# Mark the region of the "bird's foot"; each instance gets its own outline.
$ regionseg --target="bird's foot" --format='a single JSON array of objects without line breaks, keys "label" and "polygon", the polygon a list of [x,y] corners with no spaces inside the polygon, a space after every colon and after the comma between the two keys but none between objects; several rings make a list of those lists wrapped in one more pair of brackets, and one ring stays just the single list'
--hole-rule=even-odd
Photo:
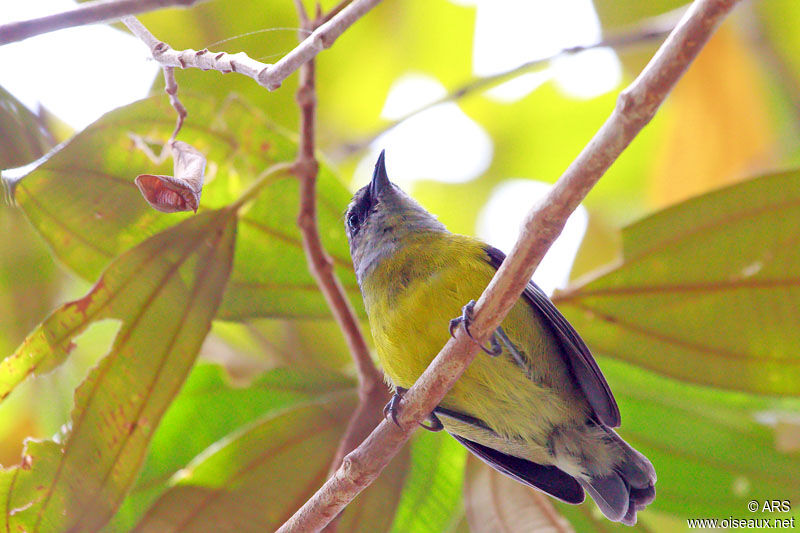
[{"label": "bird's foot", "polygon": [[[451,336],[455,336],[455,330],[459,325],[463,324],[464,329],[467,334],[473,341],[477,342],[472,335],[469,328],[472,321],[472,316],[475,304],[475,300],[470,300],[462,309],[462,315],[449,321],[449,329]],[[491,347],[487,348],[479,344],[479,346],[484,352],[493,357],[499,356],[502,352],[502,348],[495,332],[490,338],[490,343]]]},{"label": "bird's foot", "polygon": [[[398,427],[401,427],[397,419],[397,415],[400,402],[407,389],[400,387],[396,387],[396,391],[390,400],[383,409],[384,418],[388,419],[390,418]],[[429,423],[429,426],[421,422],[418,424],[423,428],[429,431],[437,432],[442,430],[444,426],[434,413],[430,413],[426,419]]]},{"label": "bird's foot", "polygon": [[399,427],[401,427],[397,419],[397,414],[399,410],[399,405],[402,398],[407,389],[396,387],[396,391],[390,400],[383,409],[384,418],[388,420],[389,418]]},{"label": "bird's foot", "polygon": [[422,428],[432,432],[437,432],[441,431],[444,427],[442,423],[438,417],[432,412],[428,416],[426,419],[428,424],[421,422],[419,424]]}]

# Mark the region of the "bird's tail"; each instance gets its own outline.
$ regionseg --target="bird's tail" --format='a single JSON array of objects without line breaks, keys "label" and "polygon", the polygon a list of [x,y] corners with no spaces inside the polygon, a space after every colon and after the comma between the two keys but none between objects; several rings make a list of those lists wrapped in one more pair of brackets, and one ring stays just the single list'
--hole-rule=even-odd
[{"label": "bird's tail", "polygon": [[647,458],[628,444],[611,429],[604,427],[607,434],[607,438],[621,449],[621,458],[610,474],[591,477],[587,480],[579,480],[584,489],[588,492],[604,514],[609,520],[621,522],[627,525],[634,525],[636,521],[636,513],[644,508],[654,500],[656,476],[655,469]]}]

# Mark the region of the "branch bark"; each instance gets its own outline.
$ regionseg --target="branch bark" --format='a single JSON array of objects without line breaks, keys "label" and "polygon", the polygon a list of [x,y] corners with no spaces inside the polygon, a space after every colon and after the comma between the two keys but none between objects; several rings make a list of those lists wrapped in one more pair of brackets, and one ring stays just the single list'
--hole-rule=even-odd
[{"label": "branch bark", "polygon": [[129,26],[132,32],[150,48],[153,58],[165,67],[196,68],[203,70],[216,70],[223,73],[235,72],[250,77],[270,91],[277,89],[285,79],[303,64],[313,58],[322,50],[330,47],[337,38],[357,20],[382,0],[356,0],[345,7],[328,21],[317,28],[296,47],[275,64],[266,64],[251,58],[243,52],[232,54],[224,52],[212,52],[207,49],[199,50],[188,49],[180,51],[174,50],[167,44],[157,39],[141,24],[135,30]]},{"label": "branch bark", "polygon": [[[389,399],[387,387],[383,385],[381,375],[373,362],[354,311],[334,271],[332,262],[324,249],[319,236],[316,215],[316,187],[318,171],[318,163],[315,157],[315,110],[316,104],[315,81],[315,64],[313,58],[300,66],[300,81],[296,96],[301,114],[298,154],[292,169],[300,181],[300,206],[298,225],[302,233],[303,245],[310,272],[315,279],[343,333],[356,366],[359,379],[359,403],[351,418],[331,465],[331,472],[338,468],[344,455],[352,450],[372,431],[382,418],[380,407]],[[297,7],[304,29],[313,29],[316,21],[309,21],[302,5],[299,1]]]},{"label": "branch bark", "polygon": [[71,27],[115,20],[125,16],[146,12],[172,6],[183,6],[187,7],[193,4],[198,0],[96,0],[79,5],[70,10],[48,16],[0,25],[0,45],[23,40],[33,36]]},{"label": "branch bark", "polygon": [[[477,342],[484,343],[489,333],[495,330],[517,300],[539,262],[563,228],[568,216],[637,134],[652,118],[663,101],[725,16],[739,0],[696,0],[680,22],[636,80],[620,94],[614,111],[589,143],[559,179],[543,202],[529,213],[516,244],[476,304],[471,331]],[[478,347],[459,327],[456,337],[448,342],[402,400],[398,420],[400,428],[384,420],[357,449],[346,456],[340,468],[278,531],[282,533],[317,531],[323,527],[376,478],[414,431],[416,424],[435,408],[477,353]]]}]

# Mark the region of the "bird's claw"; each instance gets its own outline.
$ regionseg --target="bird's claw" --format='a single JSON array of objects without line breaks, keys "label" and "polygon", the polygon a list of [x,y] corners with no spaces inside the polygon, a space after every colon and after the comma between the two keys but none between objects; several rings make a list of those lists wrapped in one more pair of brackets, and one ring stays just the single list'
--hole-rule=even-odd
[{"label": "bird's claw", "polygon": [[427,425],[422,422],[418,424],[424,429],[433,432],[441,431],[444,427],[442,423],[438,417],[434,413],[430,413],[426,419],[430,425]]},{"label": "bird's claw", "polygon": [[402,388],[397,387],[394,394],[390,400],[383,409],[384,418],[388,420],[389,418],[399,427],[401,427],[397,419],[397,415],[399,408],[399,404],[406,390]]},{"label": "bird's claw", "polygon": [[[397,415],[400,402],[407,390],[407,389],[400,387],[396,387],[395,393],[383,409],[384,418],[391,419],[399,427],[401,427],[397,419]],[[426,419],[430,425],[419,422],[420,426],[428,431],[437,432],[442,430],[444,426],[434,413],[430,413]]]},{"label": "bird's claw", "polygon": [[[462,309],[462,316],[450,320],[449,329],[451,336],[455,337],[455,330],[459,325],[463,324],[464,329],[469,338],[476,342],[470,331],[469,327],[472,321],[472,316],[475,304],[475,300],[470,300]],[[479,344],[482,351],[493,357],[500,356],[503,350],[497,338],[496,333],[493,333],[489,340],[491,347],[487,348]]]}]

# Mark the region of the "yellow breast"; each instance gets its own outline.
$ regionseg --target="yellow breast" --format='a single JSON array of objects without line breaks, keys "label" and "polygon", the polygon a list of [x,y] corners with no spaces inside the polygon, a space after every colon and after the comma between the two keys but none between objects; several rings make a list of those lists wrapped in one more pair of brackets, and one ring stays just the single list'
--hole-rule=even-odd
[{"label": "yellow breast", "polygon": [[[441,233],[421,235],[382,262],[362,281],[362,290],[379,358],[385,372],[396,386],[409,388],[423,372],[449,338],[448,321],[461,315],[461,309],[468,301],[477,299],[488,284],[495,271],[488,261],[481,241],[457,235]],[[495,431],[510,436],[523,434],[525,438],[541,437],[546,427],[582,417],[583,412],[567,409],[567,400],[574,401],[576,392],[569,379],[566,368],[558,353],[559,348],[548,327],[530,306],[520,300],[501,325],[512,342],[522,350],[529,361],[528,371],[520,367],[508,353],[492,359],[481,352],[442,402],[442,406],[482,419]],[[530,423],[520,428],[520,410],[529,413]]]}]

